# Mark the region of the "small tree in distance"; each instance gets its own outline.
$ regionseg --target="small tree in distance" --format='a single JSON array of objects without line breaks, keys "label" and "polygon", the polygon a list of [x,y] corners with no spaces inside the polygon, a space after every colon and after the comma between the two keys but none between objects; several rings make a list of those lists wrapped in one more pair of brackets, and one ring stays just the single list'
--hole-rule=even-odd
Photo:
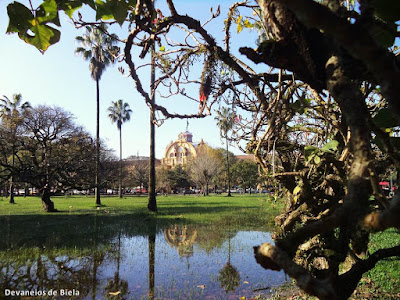
[{"label": "small tree in distance", "polygon": [[[21,126],[23,120],[23,116],[31,107],[29,102],[22,103],[22,94],[14,94],[11,100],[6,96],[2,99],[0,99],[0,117],[3,125],[10,133],[9,137],[9,141],[11,141],[11,164],[13,167],[15,163],[16,139],[18,130]],[[15,203],[14,198],[14,180],[13,176],[10,176],[9,181],[9,203]]]},{"label": "small tree in distance", "polygon": [[133,162],[133,164],[128,167],[127,168],[127,176],[125,179],[126,183],[127,183],[132,186],[139,186],[139,193],[142,194],[143,190],[143,188],[148,188],[149,169],[149,165],[148,160],[138,160]]},{"label": "small tree in distance", "polygon": [[244,188],[245,192],[247,188],[250,188],[250,194],[251,192],[251,188],[256,186],[259,181],[258,167],[256,163],[254,161],[246,160],[238,160],[232,167],[232,175],[233,181],[237,183],[240,186]]},{"label": "small tree in distance", "polygon": [[119,131],[120,147],[119,168],[120,166],[119,175],[119,198],[122,198],[122,124],[130,120],[130,116],[132,112],[133,111],[129,108],[129,104],[120,99],[117,101],[113,101],[111,106],[108,109],[109,114],[108,115],[111,120],[112,123],[116,123]]},{"label": "small tree in distance", "polygon": [[220,162],[216,156],[212,154],[212,149],[206,146],[202,146],[204,147],[200,150],[198,155],[195,159],[190,162],[189,167],[191,179],[200,186],[202,187],[204,196],[207,196],[209,193],[209,186],[214,177],[217,175],[220,167]]},{"label": "small tree in distance", "polygon": [[226,196],[231,196],[231,189],[230,191],[231,185],[230,165],[229,162],[229,154],[228,147],[229,149],[228,132],[233,128],[234,124],[235,115],[234,113],[231,109],[226,107],[222,107],[222,109],[217,111],[218,116],[214,119],[218,120],[217,125],[220,129],[220,136],[225,139],[226,149],[226,157],[227,173],[228,195]]}]

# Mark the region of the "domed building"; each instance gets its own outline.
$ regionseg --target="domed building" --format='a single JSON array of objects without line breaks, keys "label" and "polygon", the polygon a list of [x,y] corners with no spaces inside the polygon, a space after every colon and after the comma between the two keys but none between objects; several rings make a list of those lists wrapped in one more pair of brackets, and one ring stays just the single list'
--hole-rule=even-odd
[{"label": "domed building", "polygon": [[186,164],[189,161],[197,156],[198,150],[201,146],[205,144],[202,139],[199,143],[193,143],[193,137],[192,133],[186,130],[185,132],[181,132],[178,136],[178,139],[175,141],[171,141],[169,145],[166,148],[164,157],[162,160],[162,164],[171,167],[171,168],[179,164],[182,165]]}]

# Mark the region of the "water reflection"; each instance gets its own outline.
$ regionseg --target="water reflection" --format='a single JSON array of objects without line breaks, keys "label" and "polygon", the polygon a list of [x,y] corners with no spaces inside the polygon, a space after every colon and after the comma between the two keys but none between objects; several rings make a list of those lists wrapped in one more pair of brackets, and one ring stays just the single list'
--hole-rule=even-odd
[{"label": "water reflection", "polygon": [[227,293],[231,291],[235,291],[235,290],[240,284],[240,275],[237,269],[231,263],[231,237],[232,239],[231,226],[229,221],[228,224],[228,260],[226,264],[219,272],[218,280],[220,283],[221,288],[224,288],[226,292]]},{"label": "water reflection", "polygon": [[[13,226],[0,227],[0,234],[7,239],[0,242],[0,299],[4,296],[5,289],[13,290],[68,291],[71,299],[203,299],[207,297],[223,299],[230,297],[236,299],[243,296],[250,297],[256,294],[254,290],[278,285],[284,282],[284,273],[263,270],[253,259],[253,246],[263,241],[271,241],[268,233],[256,231],[243,231],[238,228],[226,229],[216,226],[211,227],[180,224],[162,227],[153,222],[145,225],[142,234],[130,231],[125,224],[115,224],[112,228],[102,218],[94,218],[89,222],[92,227],[89,235],[85,234],[86,243],[78,238],[74,240],[68,239],[61,231],[57,241],[32,235],[32,240],[19,237],[13,231]],[[2,228],[9,232],[8,237],[3,234]]]},{"label": "water reflection", "polygon": [[190,257],[193,253],[193,246],[197,238],[197,230],[194,228],[190,228],[186,225],[173,225],[164,229],[164,233],[165,241],[172,247],[177,248],[178,252],[181,257]]},{"label": "water reflection", "polygon": [[129,291],[127,281],[121,278],[120,275],[121,248],[121,231],[119,231],[118,234],[118,241],[116,249],[115,257],[117,266],[113,278],[108,280],[104,290],[104,298],[109,299],[114,299],[116,295],[117,296],[121,299],[125,299]]},{"label": "water reflection", "polygon": [[154,299],[155,291],[155,265],[156,245],[156,235],[155,233],[156,229],[154,226],[154,231],[151,232],[148,237],[148,241],[149,261],[149,273],[148,278],[149,276],[149,299]]}]

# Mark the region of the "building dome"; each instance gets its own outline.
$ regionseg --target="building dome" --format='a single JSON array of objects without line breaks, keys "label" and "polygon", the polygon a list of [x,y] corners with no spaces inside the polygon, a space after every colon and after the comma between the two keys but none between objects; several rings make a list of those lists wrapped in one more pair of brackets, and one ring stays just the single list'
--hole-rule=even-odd
[{"label": "building dome", "polygon": [[183,135],[188,142],[192,143],[192,138],[193,136],[191,132],[187,131],[186,130],[183,134]]},{"label": "building dome", "polygon": [[164,157],[161,164],[173,167],[178,164],[183,165],[193,158],[197,157],[197,148],[198,144],[193,144],[193,137],[192,133],[187,130],[184,132],[179,133],[178,138],[176,141],[170,143],[166,148]]}]

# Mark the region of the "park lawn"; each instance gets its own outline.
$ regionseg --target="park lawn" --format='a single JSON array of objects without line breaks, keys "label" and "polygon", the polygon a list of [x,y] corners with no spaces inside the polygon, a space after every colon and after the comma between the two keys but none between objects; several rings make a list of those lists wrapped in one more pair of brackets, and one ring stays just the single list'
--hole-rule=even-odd
[{"label": "park lawn", "polygon": [[118,215],[132,215],[138,218],[156,218],[159,220],[183,220],[189,223],[195,223],[210,224],[227,217],[235,219],[239,224],[249,222],[255,226],[258,224],[263,226],[267,223],[272,224],[275,216],[280,213],[282,206],[279,202],[275,202],[271,197],[264,195],[254,194],[252,195],[234,195],[232,198],[225,195],[212,195],[206,197],[194,195],[188,195],[184,196],[180,195],[158,196],[157,199],[158,213],[155,214],[147,211],[147,196],[126,196],[120,199],[116,196],[105,196],[101,198],[102,206],[96,208],[94,196],[63,196],[51,197],[56,206],[54,207],[60,211],[56,213],[47,213],[42,210],[41,201],[39,197],[15,197],[16,204],[9,204],[6,199],[0,200],[0,215],[69,215],[80,215],[107,214],[115,216]]},{"label": "park lawn", "polygon": [[[367,298],[372,299],[400,299],[400,261],[394,258],[390,258],[379,262],[378,262],[375,268],[365,274],[358,286],[359,292],[354,295],[358,298],[354,299],[363,299]],[[370,249],[371,253],[383,248],[388,248],[400,245],[400,231],[392,228],[384,231],[373,234],[370,240]]]}]

